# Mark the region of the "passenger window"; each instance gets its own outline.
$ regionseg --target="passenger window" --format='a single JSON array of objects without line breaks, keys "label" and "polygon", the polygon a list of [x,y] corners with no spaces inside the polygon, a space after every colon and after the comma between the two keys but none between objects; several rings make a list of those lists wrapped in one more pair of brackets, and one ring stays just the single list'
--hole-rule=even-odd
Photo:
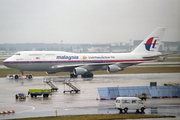
[{"label": "passenger window", "polygon": [[143,102],[139,100],[138,101],[139,104],[143,104]]},{"label": "passenger window", "polygon": [[15,55],[20,55],[20,53],[16,53]]},{"label": "passenger window", "polygon": [[116,103],[120,103],[120,100],[116,100]]},{"label": "passenger window", "polygon": [[122,103],[130,103],[130,100],[122,100]]},{"label": "passenger window", "polygon": [[132,100],[132,103],[136,103],[136,100]]}]

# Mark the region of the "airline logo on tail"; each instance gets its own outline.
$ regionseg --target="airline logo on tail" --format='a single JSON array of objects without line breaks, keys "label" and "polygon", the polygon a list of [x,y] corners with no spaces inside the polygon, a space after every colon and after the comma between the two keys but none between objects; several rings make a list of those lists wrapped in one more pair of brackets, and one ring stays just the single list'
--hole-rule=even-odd
[{"label": "airline logo on tail", "polygon": [[[148,39],[147,42],[145,43],[145,48],[146,48],[146,50],[151,51],[152,48],[155,48],[156,44],[157,44],[157,40],[154,40],[155,37],[152,37]],[[154,41],[153,40],[154,40]],[[151,47],[152,46],[152,47]]]}]

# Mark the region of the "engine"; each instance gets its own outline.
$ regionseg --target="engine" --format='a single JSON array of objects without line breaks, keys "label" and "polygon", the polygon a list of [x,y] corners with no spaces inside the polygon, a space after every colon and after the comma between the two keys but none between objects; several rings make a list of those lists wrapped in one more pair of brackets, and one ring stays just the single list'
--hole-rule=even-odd
[{"label": "engine", "polygon": [[78,67],[73,69],[73,73],[76,75],[82,75],[87,72],[89,72],[87,70],[81,67]]},{"label": "engine", "polygon": [[107,69],[108,74],[109,73],[113,72],[117,72],[122,70],[124,70],[119,67],[115,65],[109,65]]}]

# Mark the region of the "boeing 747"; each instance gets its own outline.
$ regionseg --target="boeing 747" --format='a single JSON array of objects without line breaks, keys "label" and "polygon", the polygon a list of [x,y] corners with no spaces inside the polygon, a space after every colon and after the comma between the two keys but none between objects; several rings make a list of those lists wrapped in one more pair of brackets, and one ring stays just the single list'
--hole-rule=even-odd
[{"label": "boeing 747", "polygon": [[59,51],[21,51],[16,53],[12,56],[3,61],[3,64],[8,67],[14,69],[15,69],[19,70],[23,75],[23,71],[46,71],[47,74],[53,74],[59,72],[70,72],[70,76],[73,77],[77,77],[77,75],[81,75],[83,77],[93,77],[92,71],[105,70],[107,70],[108,73],[112,72],[116,72],[124,70],[126,67],[139,64],[145,62],[153,61],[158,59],[158,58],[162,56],[162,55],[158,50],[160,44],[160,40],[161,40],[165,30],[165,28],[159,27],[158,27],[146,38],[140,43],[140,45],[135,48],[132,52],[128,53],[74,53]]}]

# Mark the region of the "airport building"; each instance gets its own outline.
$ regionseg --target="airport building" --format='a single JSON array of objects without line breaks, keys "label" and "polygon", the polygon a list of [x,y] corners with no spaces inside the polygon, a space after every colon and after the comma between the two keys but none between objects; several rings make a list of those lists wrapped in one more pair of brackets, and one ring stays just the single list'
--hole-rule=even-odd
[{"label": "airport building", "polygon": [[[14,44],[0,44],[0,55],[12,55],[18,51],[57,51],[63,51],[79,53],[99,53],[97,52],[104,53],[110,53],[108,52],[115,53],[122,53],[129,52],[136,48],[142,41],[143,40],[131,40],[127,43],[123,42],[116,43],[102,44],[61,44],[63,43],[58,44],[52,43],[53,44],[37,43],[32,43]],[[180,50],[180,41],[170,41],[172,42],[166,41],[162,41],[159,50],[160,52],[164,53],[179,52]]]}]

